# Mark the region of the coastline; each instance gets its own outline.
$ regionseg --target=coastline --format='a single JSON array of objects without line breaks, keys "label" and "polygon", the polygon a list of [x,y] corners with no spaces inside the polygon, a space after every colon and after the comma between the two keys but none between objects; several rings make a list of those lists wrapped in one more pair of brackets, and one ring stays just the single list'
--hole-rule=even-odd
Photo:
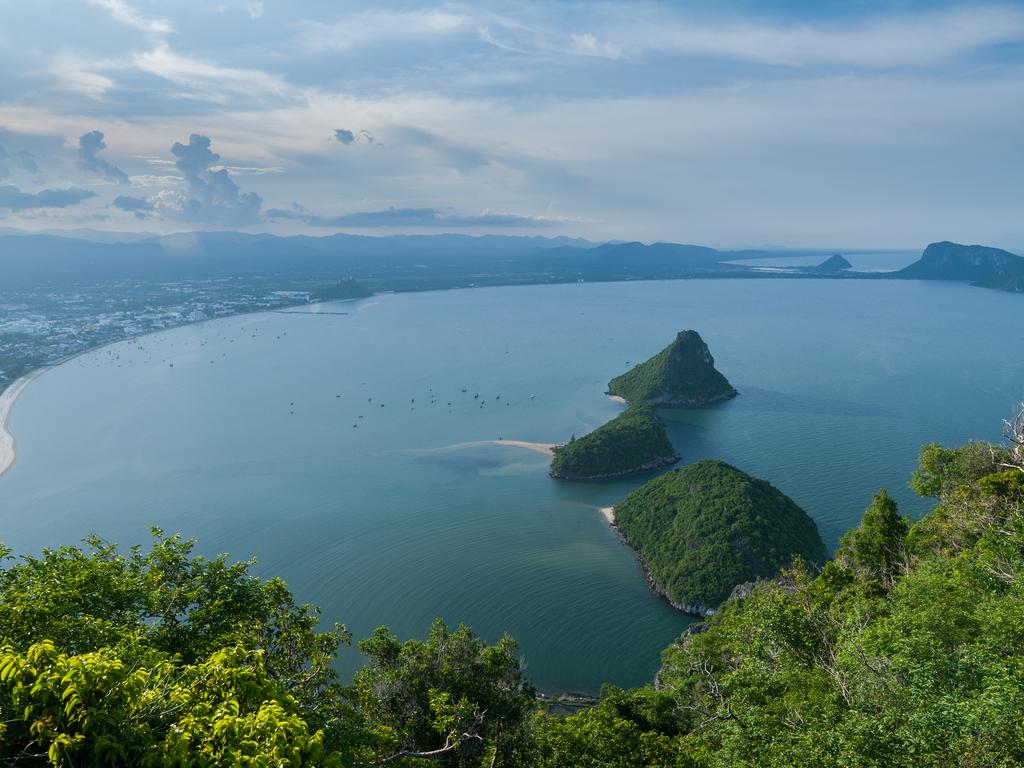
[{"label": "coastline", "polygon": [[667,591],[656,582],[641,554],[625,535],[615,522],[614,507],[598,507],[599,512],[624,546],[628,547],[633,553],[642,571],[645,580],[650,590],[663,599],[674,609],[685,614],[701,618],[706,618],[717,613],[717,607],[710,607],[694,604],[684,604],[673,601]]},{"label": "coastline", "polygon": [[[17,400],[29,383],[48,370],[106,347],[126,342],[133,342],[145,337],[168,331],[191,326],[199,326],[219,320],[248,315],[271,314],[279,310],[261,309],[234,313],[220,317],[211,317],[196,321],[187,321],[180,324],[152,330],[136,335],[106,341],[72,353],[38,368],[14,381],[0,393],[0,477],[10,470],[17,458],[15,437],[9,428],[10,415]],[[354,301],[359,299],[343,299],[313,302],[309,304],[327,304]],[[302,304],[286,305],[284,310],[291,306],[306,306]]]},{"label": "coastline", "polygon": [[25,375],[15,381],[0,394],[0,478],[13,466],[17,457],[15,437],[9,428],[9,419],[17,400],[29,384],[45,370],[44,368]]}]

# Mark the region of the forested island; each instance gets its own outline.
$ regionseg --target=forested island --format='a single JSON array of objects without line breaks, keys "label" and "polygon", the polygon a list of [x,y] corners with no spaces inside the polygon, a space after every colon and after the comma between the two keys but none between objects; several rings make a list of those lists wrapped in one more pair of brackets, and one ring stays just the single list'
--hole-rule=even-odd
[{"label": "forested island", "polygon": [[655,407],[673,405],[707,405],[734,397],[737,393],[714,367],[714,361],[707,346],[695,330],[678,332],[676,340],[658,354],[609,383],[609,394],[620,398],[628,404],[627,410],[608,423],[579,438],[573,437],[568,443],[555,447],[550,473],[553,478],[564,480],[603,480],[648,472],[674,464],[681,457],[671,443]]},{"label": "forested island", "polygon": [[580,438],[572,437],[567,444],[555,447],[550,473],[553,478],[566,480],[592,480],[609,479],[658,469],[675,463],[680,457],[672,445],[654,407],[644,404],[631,407],[612,420]]},{"label": "forested island", "polygon": [[0,763],[14,767],[94,765],[193,766],[494,766],[532,768],[732,768],[739,766],[805,766],[817,768],[1019,765],[1024,759],[1024,578],[1024,410],[1009,428],[1010,445],[925,446],[911,486],[937,506],[915,523],[901,516],[890,496],[881,491],[818,574],[801,561],[744,589],[666,649],[656,681],[632,690],[605,687],[599,700],[571,715],[549,714],[529,682],[514,641],[507,637],[490,646],[464,627],[452,630],[438,621],[426,638],[401,641],[383,627],[358,645],[367,663],[349,684],[339,681],[330,663],[349,635],[342,626],[320,632],[316,608],[296,601],[282,581],[254,578],[250,563],[196,557],[189,542],[157,532],[150,551],[120,549],[100,540],[0,562]]},{"label": "forested island", "polygon": [[721,402],[735,397],[737,393],[728,381],[714,366],[714,360],[706,344],[695,330],[686,330],[678,333],[676,339],[658,354],[610,381],[608,389],[609,394],[620,397],[630,403],[644,402],[661,406],[701,406]]},{"label": "forested island", "polygon": [[718,460],[703,460],[650,480],[615,506],[615,525],[643,562],[650,586],[681,610],[700,615],[711,613],[725,600],[736,585],[757,579],[770,578],[798,557],[814,569],[823,565],[829,555],[813,520],[787,496],[770,484]]}]

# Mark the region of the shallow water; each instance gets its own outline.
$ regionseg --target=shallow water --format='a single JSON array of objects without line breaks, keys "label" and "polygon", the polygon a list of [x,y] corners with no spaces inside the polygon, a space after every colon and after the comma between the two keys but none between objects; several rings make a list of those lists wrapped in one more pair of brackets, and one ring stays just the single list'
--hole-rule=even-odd
[{"label": "shallow water", "polygon": [[[342,620],[359,638],[385,623],[402,636],[423,635],[434,616],[469,624],[490,641],[507,631],[519,639],[530,676],[543,689],[596,691],[603,680],[629,686],[652,678],[662,650],[689,622],[648,591],[635,560],[604,523],[596,508],[613,503],[642,481],[565,485],[546,477],[547,457],[521,448],[487,445],[432,449],[499,438],[555,443],[596,427],[621,409],[602,395],[608,379],[657,351],[682,328],[698,328],[741,397],[716,408],[664,412],[672,440],[687,461],[718,456],[774,483],[813,515],[829,547],[854,523],[878,487],[887,486],[910,514],[926,508],[905,489],[920,443],[1000,437],[1000,422],[1024,396],[1022,297],[958,285],[907,281],[697,280],[691,281],[536,286],[380,296],[330,308],[350,315],[263,314],[210,322],[104,348],[45,373],[26,390],[12,414],[19,461],[0,481],[0,538],[21,552],[71,542],[92,531],[123,544],[145,541],[149,524],[198,537],[200,551],[258,557],[260,574],[284,576],[299,599],[319,603],[328,621]],[[340,663],[346,675],[360,662],[356,650],[345,651]]]}]

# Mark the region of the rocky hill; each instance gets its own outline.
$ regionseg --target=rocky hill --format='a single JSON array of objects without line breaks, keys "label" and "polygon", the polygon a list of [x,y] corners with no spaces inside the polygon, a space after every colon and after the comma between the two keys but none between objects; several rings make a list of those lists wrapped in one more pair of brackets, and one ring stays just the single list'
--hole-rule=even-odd
[{"label": "rocky hill", "polygon": [[733,398],[738,394],[728,381],[715,367],[714,360],[706,344],[695,330],[680,331],[672,343],[658,354],[624,374],[613,379],[609,384],[609,393],[633,403],[645,402],[657,405],[682,406],[696,406],[712,404]]},{"label": "rocky hill", "polygon": [[813,520],[790,498],[770,484],[721,461],[703,460],[652,479],[615,506],[615,522],[626,541],[635,549],[644,564],[651,586],[676,606],[691,613],[704,614],[724,601],[736,585],[758,578],[770,578],[798,556],[816,567],[824,563],[829,555]]}]

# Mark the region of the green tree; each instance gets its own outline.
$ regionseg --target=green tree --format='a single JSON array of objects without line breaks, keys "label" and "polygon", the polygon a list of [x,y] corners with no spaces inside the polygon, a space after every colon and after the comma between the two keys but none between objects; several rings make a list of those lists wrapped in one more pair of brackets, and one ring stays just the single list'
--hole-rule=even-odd
[{"label": "green tree", "polygon": [[878,581],[887,588],[891,587],[900,569],[906,563],[905,538],[909,529],[909,522],[898,513],[897,504],[884,489],[876,494],[870,507],[866,510],[858,527],[843,537],[836,558],[842,563],[857,570],[867,579]]},{"label": "green tree", "polygon": [[506,636],[493,646],[488,646],[464,626],[452,631],[439,620],[435,622],[426,640],[400,641],[383,627],[358,644],[368,663],[356,675],[349,693],[378,739],[375,749],[390,752],[387,759],[408,760],[427,756],[442,765],[462,766],[479,765],[486,758],[491,765],[513,765],[510,761],[522,741],[527,714],[536,706],[533,687],[524,679],[515,641]]}]

